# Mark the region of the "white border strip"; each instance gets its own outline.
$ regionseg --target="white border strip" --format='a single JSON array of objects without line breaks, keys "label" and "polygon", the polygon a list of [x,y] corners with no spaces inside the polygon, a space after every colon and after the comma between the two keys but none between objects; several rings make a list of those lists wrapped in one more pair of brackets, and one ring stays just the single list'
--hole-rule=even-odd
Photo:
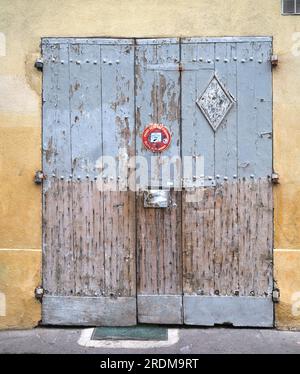
[{"label": "white border strip", "polygon": [[87,347],[100,348],[115,348],[120,349],[124,348],[137,349],[147,349],[152,348],[167,347],[176,344],[179,340],[179,329],[168,329],[168,340],[164,341],[155,341],[151,340],[147,341],[139,340],[91,340],[94,329],[95,328],[91,328],[83,330],[79,339],[77,343],[81,346]]}]

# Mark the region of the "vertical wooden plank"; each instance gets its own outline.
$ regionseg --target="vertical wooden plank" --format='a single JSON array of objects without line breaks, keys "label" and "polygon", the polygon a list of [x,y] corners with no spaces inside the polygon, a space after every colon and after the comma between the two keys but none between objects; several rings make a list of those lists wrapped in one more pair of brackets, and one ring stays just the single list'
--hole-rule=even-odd
[{"label": "vertical wooden plank", "polygon": [[[178,67],[179,57],[179,45],[176,41],[169,44],[162,42],[152,44],[140,42],[136,50],[136,89],[137,155],[145,157],[149,167],[152,159],[153,168],[151,174],[153,185],[157,187],[162,184],[161,166],[163,159],[169,156],[180,156],[180,76]],[[138,295],[182,295],[181,221],[181,192],[171,191],[172,204],[170,208],[164,209],[144,208],[143,191],[137,195],[137,237],[138,261]],[[162,154],[153,154],[144,148],[141,140],[141,136],[144,129],[150,122],[162,123],[170,130],[172,137],[171,146]],[[165,179],[163,188],[170,188]],[[160,304],[161,308],[168,307]]]},{"label": "vertical wooden plank", "polygon": [[[96,162],[102,154],[101,101],[100,47],[96,45],[70,44],[70,108],[71,130],[72,169],[73,181],[73,238],[74,256],[76,261],[75,278],[75,295],[98,296],[103,290],[103,274],[98,267],[102,268],[103,258],[103,248],[94,244],[94,237],[103,236],[101,226],[95,225],[93,203],[95,196],[101,197],[94,186],[94,179],[97,175]],[[101,199],[95,209],[100,213],[101,205]],[[97,227],[98,232],[94,231]]]},{"label": "vertical wooden plank", "polygon": [[[215,173],[215,133],[198,107],[196,102],[205,90],[214,74],[215,60],[215,43],[183,44],[181,48],[183,69],[182,76],[182,156],[204,156],[204,177],[214,177]],[[197,203],[188,203],[189,192],[183,192],[183,283],[184,294],[193,294],[210,295],[214,294],[214,246],[215,234],[214,205],[215,193],[214,188],[205,188],[202,199]]]},{"label": "vertical wooden plank", "polygon": [[257,43],[257,41],[254,45],[254,57],[256,61],[255,70],[255,97],[256,101],[254,105],[256,113],[256,119],[255,126],[257,138],[256,139],[256,155],[257,159],[256,174],[259,177],[266,177],[271,175],[273,166],[272,157],[273,152],[272,141],[273,137],[272,120],[272,111],[273,107],[272,100],[272,66],[270,62],[272,51],[272,42]]},{"label": "vertical wooden plank", "polygon": [[257,135],[254,130],[256,121],[255,100],[255,95],[256,69],[255,67],[258,62],[254,60],[254,43],[249,42],[247,43],[237,43],[237,92],[238,114],[238,173],[241,178],[255,175],[257,165],[256,148]]},{"label": "vertical wooden plank", "polygon": [[[219,175],[221,179],[228,177],[231,181],[236,174],[237,176],[237,104],[235,103],[226,116],[218,128],[215,133],[215,176]],[[237,95],[237,62],[235,61],[237,54],[237,43],[216,43],[215,48],[215,72],[223,87],[235,98]]]},{"label": "vertical wooden plank", "polygon": [[188,203],[188,191],[183,191],[183,198],[182,202],[183,206],[183,290],[185,294],[214,295],[214,235],[215,231],[214,229],[215,223],[214,218],[215,192],[214,188],[205,188],[202,199],[197,203]]},{"label": "vertical wooden plank", "polygon": [[72,187],[67,177],[71,172],[70,122],[69,121],[69,54],[68,45],[52,44],[44,43],[43,47],[44,67],[43,90],[43,170],[46,176],[46,180],[43,184],[43,286],[48,294],[56,294],[65,295],[72,294],[74,287],[74,261],[72,244],[73,240],[72,223]]},{"label": "vertical wooden plank", "polygon": [[[101,49],[102,63],[102,99],[103,107],[102,112],[103,134],[103,156],[112,156],[118,168],[120,158],[127,159],[135,154],[134,93],[134,49],[132,45],[103,45]],[[135,196],[133,191],[120,191],[119,184],[116,180],[117,170],[115,175],[107,175],[108,181],[115,182],[116,189],[103,192],[104,199],[103,206],[105,219],[104,224],[105,276],[105,294],[116,297],[125,296],[136,296],[136,259],[135,236]]]},{"label": "vertical wooden plank", "polygon": [[273,212],[273,207],[272,184],[269,178],[260,178],[258,181],[257,221],[256,225],[257,229],[256,236],[257,236],[255,252],[254,253],[254,272],[255,276],[254,281],[254,289],[257,296],[271,296],[273,287]]},{"label": "vertical wooden plank", "polygon": [[[215,133],[215,173],[217,185],[215,199],[215,253],[214,257],[215,269],[215,290],[218,295],[232,295],[238,293],[238,241],[237,218],[237,145],[237,104],[235,103],[218,128]],[[215,70],[218,78],[225,89],[235,98],[237,93],[236,65],[237,47],[236,43],[216,43],[215,48]]]}]

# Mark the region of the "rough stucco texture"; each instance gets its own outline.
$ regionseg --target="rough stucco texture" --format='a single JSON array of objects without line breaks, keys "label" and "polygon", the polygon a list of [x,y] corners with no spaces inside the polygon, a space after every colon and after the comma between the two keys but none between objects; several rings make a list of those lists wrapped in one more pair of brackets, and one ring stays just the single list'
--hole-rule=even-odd
[{"label": "rough stucco texture", "polygon": [[[39,52],[40,38],[48,36],[117,36],[132,37],[191,36],[251,36],[266,35],[274,37],[274,50],[279,56],[280,62],[274,73],[274,166],[281,178],[281,184],[275,188],[275,247],[296,250],[300,248],[300,221],[299,217],[300,189],[300,129],[299,125],[300,97],[299,93],[300,79],[300,17],[281,16],[280,0],[255,1],[251,0],[118,0],[0,0],[0,142],[0,248],[41,249],[41,202],[40,189],[32,183],[33,172],[40,167],[41,107],[41,74],[33,68],[34,61]],[[24,327],[33,325],[33,320],[19,318],[23,311],[16,306],[9,312],[14,314],[0,320],[0,327],[15,326]],[[36,307],[32,292],[35,285],[26,281],[22,286],[24,295],[32,298],[31,303],[26,304],[27,312]],[[279,283],[282,295],[289,294],[290,283],[280,276]],[[276,266],[297,266],[287,254],[284,261],[278,261]],[[1,255],[2,267],[13,259],[4,251]],[[276,316],[283,324],[287,321],[283,310]],[[39,262],[33,262],[25,266],[36,266],[34,272],[38,272]],[[293,324],[300,326],[300,318],[293,318]],[[9,289],[10,274],[4,282]],[[23,250],[15,258],[28,255]],[[37,313],[33,313],[36,323],[40,318]],[[12,289],[21,278],[16,278]],[[15,298],[21,297],[16,293]],[[293,307],[289,304],[286,309]]]}]

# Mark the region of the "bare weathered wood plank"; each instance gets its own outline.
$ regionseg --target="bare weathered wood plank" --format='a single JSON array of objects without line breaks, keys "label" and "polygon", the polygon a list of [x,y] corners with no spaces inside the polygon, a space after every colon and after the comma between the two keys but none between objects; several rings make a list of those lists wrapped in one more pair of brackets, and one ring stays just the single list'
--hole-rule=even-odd
[{"label": "bare weathered wood plank", "polygon": [[176,206],[164,209],[144,208],[143,193],[139,193],[137,197],[137,215],[138,219],[137,226],[138,281],[138,294],[152,295],[150,294],[171,295],[181,294],[182,290],[182,266],[181,243],[181,192],[171,191],[171,197],[172,201]]},{"label": "bare weathered wood plank", "polygon": [[215,292],[219,295],[229,296],[235,294],[239,291],[239,271],[238,267],[239,263],[238,229],[237,220],[237,182],[230,181],[218,185],[216,189],[215,200],[215,253],[214,257],[215,269],[215,275],[214,284]]},{"label": "bare weathered wood plank", "polygon": [[257,208],[256,233],[256,245],[254,249],[253,262],[254,269],[253,270],[255,275],[254,280],[254,285],[253,287],[257,296],[269,296],[272,294],[273,284],[273,207],[272,184],[269,178],[261,178],[257,181],[258,185],[258,198],[256,204]]},{"label": "bare weathered wood plank", "polygon": [[214,244],[215,222],[214,210],[215,200],[215,191],[213,187],[204,189],[203,195],[198,203],[189,203],[187,199],[189,198],[187,190],[183,194],[183,281],[183,288],[184,294],[197,294],[214,295]]}]

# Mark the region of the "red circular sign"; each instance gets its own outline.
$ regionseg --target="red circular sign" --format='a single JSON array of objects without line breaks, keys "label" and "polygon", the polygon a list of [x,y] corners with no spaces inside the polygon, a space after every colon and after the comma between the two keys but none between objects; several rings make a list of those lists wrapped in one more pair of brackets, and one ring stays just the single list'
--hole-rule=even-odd
[{"label": "red circular sign", "polygon": [[144,130],[142,135],[143,143],[145,147],[153,152],[161,152],[168,148],[170,144],[171,140],[171,136],[169,130],[162,124],[149,124]]}]

